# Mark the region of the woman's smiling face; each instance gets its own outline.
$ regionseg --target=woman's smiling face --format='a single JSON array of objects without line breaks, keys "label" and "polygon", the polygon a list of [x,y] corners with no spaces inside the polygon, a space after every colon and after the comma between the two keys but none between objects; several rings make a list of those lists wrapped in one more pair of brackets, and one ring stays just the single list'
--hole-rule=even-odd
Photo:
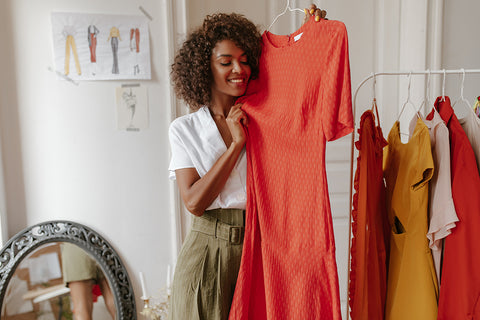
[{"label": "woman's smiling face", "polygon": [[241,49],[237,47],[233,41],[229,40],[222,40],[217,43],[212,51],[211,62],[211,68],[213,77],[212,92],[212,98],[219,95],[224,95],[234,97],[239,97],[245,93],[251,73],[251,69],[248,62],[246,53]]}]

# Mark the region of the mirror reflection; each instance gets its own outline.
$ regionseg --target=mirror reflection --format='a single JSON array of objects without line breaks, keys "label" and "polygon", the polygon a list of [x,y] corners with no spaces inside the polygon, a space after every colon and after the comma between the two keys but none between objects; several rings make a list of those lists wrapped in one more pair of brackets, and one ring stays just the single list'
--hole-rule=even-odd
[{"label": "mirror reflection", "polygon": [[99,265],[92,256],[79,246],[68,242],[51,242],[41,246],[28,255],[18,266],[8,284],[0,319],[11,320],[36,320],[79,319],[94,320],[115,319],[116,310],[114,296],[106,276]]}]

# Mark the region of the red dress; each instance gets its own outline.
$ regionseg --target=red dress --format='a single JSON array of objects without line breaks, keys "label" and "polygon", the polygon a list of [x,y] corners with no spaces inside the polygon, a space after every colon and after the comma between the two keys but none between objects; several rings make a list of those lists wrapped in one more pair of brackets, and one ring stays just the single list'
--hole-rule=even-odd
[{"label": "red dress", "polygon": [[[452,195],[457,215],[459,220],[449,236],[445,238],[438,310],[438,320],[475,319],[480,319],[480,244],[477,235],[480,224],[480,198],[478,194],[480,187],[480,179],[473,150],[467,137],[452,108],[448,96],[443,102],[440,96],[435,103],[435,107],[446,124],[450,134],[450,144]],[[432,118],[431,114],[426,118]]]},{"label": "red dress", "polygon": [[322,20],[316,23],[312,18],[291,36],[278,36],[267,32],[262,35],[263,44],[259,78],[250,82],[246,97],[240,100],[249,118],[247,146],[247,196],[246,227],[241,265],[229,319],[275,319],[341,319],[334,238],[325,167],[325,151],[326,141],[334,140],[350,133],[353,129],[347,35],[343,22]]},{"label": "red dress", "polygon": [[354,144],[359,151],[354,185],[356,193],[354,195],[352,217],[352,231],[351,264],[349,290],[349,300],[351,320],[380,320],[384,319],[385,310],[387,279],[387,267],[390,230],[387,215],[385,186],[383,178],[383,149],[387,144],[380,127],[375,125],[375,117],[372,111],[368,109],[361,117],[359,133],[359,140]]}]

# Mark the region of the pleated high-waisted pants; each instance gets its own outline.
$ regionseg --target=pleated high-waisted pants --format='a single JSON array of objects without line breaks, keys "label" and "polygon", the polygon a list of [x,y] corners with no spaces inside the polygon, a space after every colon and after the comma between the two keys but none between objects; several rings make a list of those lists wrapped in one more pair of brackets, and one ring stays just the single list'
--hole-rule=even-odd
[{"label": "pleated high-waisted pants", "polygon": [[200,217],[194,216],[191,229],[185,240],[177,261],[172,288],[168,319],[173,320],[227,320],[234,292],[242,254],[244,227],[244,210],[236,209],[215,209],[207,211]]}]

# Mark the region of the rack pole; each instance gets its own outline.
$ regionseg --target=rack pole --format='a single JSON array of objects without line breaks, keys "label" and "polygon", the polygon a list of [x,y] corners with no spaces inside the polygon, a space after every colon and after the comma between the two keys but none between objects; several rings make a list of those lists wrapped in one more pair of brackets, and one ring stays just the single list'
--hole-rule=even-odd
[{"label": "rack pole", "polygon": [[406,71],[390,72],[383,72],[373,73],[365,77],[358,85],[354,93],[353,100],[353,112],[354,130],[352,134],[351,145],[350,189],[349,194],[350,198],[349,217],[348,260],[347,285],[347,291],[346,320],[350,319],[349,314],[350,309],[349,304],[349,297],[350,271],[351,257],[352,227],[353,193],[353,179],[354,175],[353,170],[354,165],[355,133],[357,129],[356,122],[356,98],[359,91],[364,84],[369,80],[375,77],[380,76],[416,75],[451,74],[480,74],[480,69],[443,69],[441,70]]}]

